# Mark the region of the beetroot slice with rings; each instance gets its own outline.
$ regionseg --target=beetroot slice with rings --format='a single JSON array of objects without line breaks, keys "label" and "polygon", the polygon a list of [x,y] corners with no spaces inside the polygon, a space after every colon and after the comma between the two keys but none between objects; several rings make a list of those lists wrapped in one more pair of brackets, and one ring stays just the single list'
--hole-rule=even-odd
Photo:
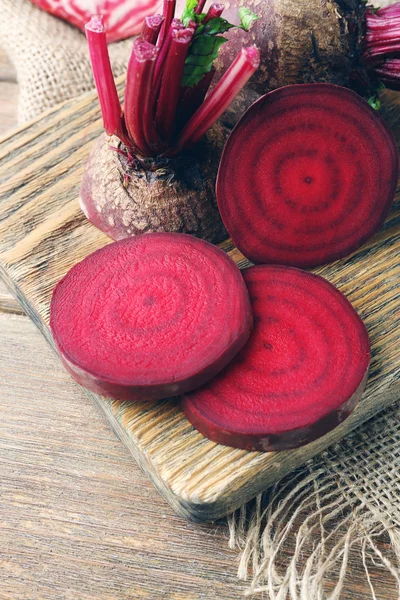
[{"label": "beetroot slice with rings", "polygon": [[252,304],[254,319],[254,329],[246,346],[220,374],[200,389],[184,396],[181,407],[189,420],[203,435],[216,442],[243,449],[272,451],[290,449],[310,442],[334,428],[351,413],[365,388],[370,358],[369,338],[365,326],[347,299],[331,284],[319,276],[291,267],[270,265],[250,267],[243,272]]},{"label": "beetroot slice with rings", "polygon": [[177,395],[202,385],[224,368],[244,345],[249,337],[253,320],[248,292],[238,267],[223,251],[209,243],[185,234],[153,233],[113,243],[95,252],[73,267],[55,288],[52,299],[50,324],[53,337],[64,365],[78,383],[99,394],[119,399],[136,400],[149,400]]},{"label": "beetroot slice with rings", "polygon": [[234,129],[224,149],[217,180],[217,199],[223,221],[233,241],[244,255],[254,263],[272,263],[303,267],[312,267],[346,256],[363,244],[383,223],[394,199],[398,176],[398,152],[395,138],[382,119],[362,98],[348,89],[329,84],[305,84],[284,87],[265,95],[252,105]]}]

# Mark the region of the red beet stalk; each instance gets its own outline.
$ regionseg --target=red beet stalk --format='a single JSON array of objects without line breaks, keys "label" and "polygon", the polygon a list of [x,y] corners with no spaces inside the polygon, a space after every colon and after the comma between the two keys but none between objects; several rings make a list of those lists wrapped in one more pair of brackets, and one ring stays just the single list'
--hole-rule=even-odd
[{"label": "red beet stalk", "polygon": [[233,131],[225,146],[219,169],[216,190],[219,209],[228,233],[241,252],[254,263],[275,263],[303,267],[312,267],[346,256],[359,247],[379,229],[387,217],[395,195],[398,177],[398,152],[395,138],[381,117],[357,94],[345,88],[327,84],[302,84],[281,88],[262,97],[250,107]]},{"label": "red beet stalk", "polygon": [[55,343],[66,368],[78,383],[98,394],[126,400],[149,400],[178,395],[202,385],[223,369],[242,348],[248,339],[252,326],[252,316],[248,293],[239,269],[225,253],[214,245],[185,234],[164,234],[158,233],[134,237],[108,245],[95,252],[73,267],[55,288],[51,303],[50,326]]},{"label": "red beet stalk", "polygon": [[153,156],[155,148],[161,147],[162,143],[154,127],[152,109],[152,85],[154,68],[157,55],[157,48],[148,42],[138,39],[134,41],[132,53],[128,67],[126,83],[124,109],[126,126],[130,137],[134,142],[139,151],[142,156]]},{"label": "red beet stalk", "polygon": [[224,4],[213,3],[210,7],[205,18],[204,19],[203,24],[204,24],[208,23],[211,19],[220,17],[224,10],[225,6]]},{"label": "red beet stalk", "polygon": [[383,58],[400,52],[400,3],[396,3],[395,5],[380,9],[376,11],[368,7],[366,13],[366,32],[364,40],[364,60],[369,63],[376,62]]},{"label": "red beet stalk", "polygon": [[171,24],[174,17],[176,5],[176,0],[164,0],[163,9],[163,13],[164,21],[161,30],[157,45],[161,49],[165,41]]},{"label": "red beet stalk", "polygon": [[386,86],[391,89],[396,90],[400,90],[400,58],[393,58],[391,59],[386,59],[382,64],[377,67],[375,67],[374,71],[378,76],[381,82]]},{"label": "red beet stalk", "polygon": [[[104,27],[101,17],[94,17],[86,27],[93,68],[106,131],[110,135],[117,135],[138,157],[173,156],[189,145],[195,144],[215,122],[252,75],[259,64],[259,53],[256,47],[244,48],[211,93],[206,96],[214,73],[213,67],[194,88],[182,88],[182,81],[187,55],[198,24],[193,19],[187,29],[179,19],[174,19],[175,0],[164,0],[164,15],[155,15],[145,19],[140,38],[135,40],[128,67],[125,93],[124,114],[121,109],[108,55]],[[206,21],[219,16],[224,8],[222,4],[212,4],[207,14]],[[202,4],[197,7],[202,11]]]},{"label": "red beet stalk", "polygon": [[94,15],[86,26],[86,35],[88,43],[90,56],[95,83],[99,99],[105,130],[109,136],[115,134],[119,136],[123,135],[122,128],[122,111],[110,63],[107,46],[105,29],[102,16]]},{"label": "red beet stalk", "polygon": [[157,105],[155,119],[155,126],[161,137],[165,140],[169,142],[174,134],[175,129],[177,108],[180,97],[181,84],[185,61],[190,43],[193,36],[193,30],[189,29],[175,30],[172,31],[172,35],[167,57],[165,63]]},{"label": "red beet stalk", "polygon": [[178,112],[180,125],[184,126],[193,113],[200,107],[204,100],[209,89],[216,71],[213,67],[210,72],[205,75],[198,84],[192,87],[184,88],[182,94]]},{"label": "red beet stalk", "polygon": [[365,21],[366,31],[364,39],[364,48],[363,59],[366,65],[379,79],[386,87],[397,90],[400,90],[400,3],[398,2],[390,6],[376,10],[368,8],[366,12],[366,17]]},{"label": "red beet stalk", "polygon": [[207,96],[204,102],[201,106],[195,113],[184,128],[180,135],[173,153],[178,153],[185,147],[195,144],[223,113],[238,93],[244,86],[258,67],[259,65],[259,51],[255,46],[247,48],[243,48],[232,64],[212,91]]},{"label": "red beet stalk", "polygon": [[231,363],[216,377],[201,388],[185,396],[181,405],[185,415],[202,434],[218,443],[249,450],[280,451],[306,444],[330,431],[345,419],[355,407],[365,387],[370,359],[370,344],[365,326],[349,302],[336,288],[319,276],[300,270],[282,266],[257,266],[242,271],[249,291],[254,318],[254,329],[247,344]]},{"label": "red beet stalk", "polygon": [[195,9],[195,13],[197,14],[201,14],[206,3],[206,0],[199,0],[198,3],[198,4]]},{"label": "red beet stalk", "polygon": [[168,53],[172,38],[172,34],[174,31],[186,29],[183,24],[179,19],[173,19],[170,27],[166,35],[166,37],[160,50],[157,58],[154,75],[154,82],[153,86],[154,90],[154,96],[157,100],[163,72],[164,66]]},{"label": "red beet stalk", "polygon": [[145,18],[142,30],[141,37],[142,40],[152,44],[156,44],[159,33],[164,20],[164,17],[160,15],[156,15]]}]

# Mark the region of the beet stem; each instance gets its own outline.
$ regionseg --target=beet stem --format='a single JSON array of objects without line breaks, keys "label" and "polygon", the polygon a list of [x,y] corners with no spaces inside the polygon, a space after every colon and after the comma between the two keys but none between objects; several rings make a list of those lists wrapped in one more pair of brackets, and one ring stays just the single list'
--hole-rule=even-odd
[{"label": "beet stem", "polygon": [[400,90],[400,58],[395,58],[393,59],[388,59],[383,63],[374,69],[374,71],[378,76],[382,83],[386,86],[394,90]]},{"label": "beet stem", "polygon": [[367,67],[375,73],[388,88],[398,89],[398,75],[397,70],[400,65],[399,63],[391,64],[389,68],[385,65],[388,59],[400,58],[400,1],[388,7],[375,11],[371,8],[367,8],[365,21],[366,29],[364,39],[363,60]]},{"label": "beet stem", "polygon": [[107,46],[105,29],[102,15],[94,15],[85,27],[92,69],[101,109],[105,131],[109,135],[116,135],[122,139],[123,135],[122,122],[122,110],[117,91],[111,67]]},{"label": "beet stem", "polygon": [[186,124],[189,119],[202,104],[211,84],[216,71],[216,69],[212,68],[209,73],[205,74],[198,84],[192,87],[186,87],[182,89],[181,100],[179,108],[179,122],[182,128]]},{"label": "beet stem", "polygon": [[159,37],[157,43],[157,48],[162,48],[165,41],[173,19],[175,14],[176,4],[176,0],[164,0],[163,7],[163,13],[164,21],[162,25]]},{"label": "beet stem", "polygon": [[176,121],[177,108],[180,96],[181,83],[185,61],[190,43],[193,36],[193,29],[184,29],[182,30],[172,30],[172,36],[170,46],[163,73],[156,111],[155,120],[155,124],[156,130],[163,139],[170,141],[174,133]]},{"label": "beet stem", "polygon": [[206,0],[199,0],[198,4],[194,11],[197,14],[201,14],[206,3]]},{"label": "beet stem", "polygon": [[161,142],[154,128],[152,112],[152,85],[154,68],[158,50],[155,46],[139,39],[135,39],[127,72],[124,109],[126,124],[129,135],[134,142],[142,156],[154,156],[157,152],[155,148]]},{"label": "beet stem", "polygon": [[181,30],[185,29],[183,23],[178,19],[173,19],[165,41],[163,45],[159,50],[158,56],[156,62],[154,73],[153,82],[153,86],[154,109],[155,109],[159,94],[165,61],[167,57],[172,38],[172,32],[175,30]]},{"label": "beet stem", "polygon": [[203,24],[204,24],[208,23],[211,19],[220,17],[225,8],[225,4],[213,3],[208,10],[206,17],[204,19]]},{"label": "beet stem", "polygon": [[156,44],[159,32],[164,21],[164,17],[157,14],[153,16],[146,17],[144,21],[141,35],[141,39],[148,42],[152,44]]},{"label": "beet stem", "polygon": [[189,121],[182,131],[177,143],[175,147],[171,150],[171,154],[175,154],[181,151],[185,147],[195,144],[217,120],[244,86],[259,66],[260,58],[259,50],[254,46],[242,49],[232,64],[215,87],[207,96],[204,102]]}]

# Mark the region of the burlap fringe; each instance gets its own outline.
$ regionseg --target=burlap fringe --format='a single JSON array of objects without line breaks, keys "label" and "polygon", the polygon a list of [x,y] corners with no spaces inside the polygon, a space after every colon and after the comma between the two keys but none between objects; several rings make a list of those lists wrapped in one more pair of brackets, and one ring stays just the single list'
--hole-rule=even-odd
[{"label": "burlap fringe", "polygon": [[[356,555],[362,562],[373,600],[379,600],[379,591],[374,588],[372,571],[385,568],[397,582],[400,597],[400,517],[399,513],[400,495],[399,468],[400,410],[398,406],[387,411],[377,420],[353,436],[355,458],[350,469],[340,452],[350,453],[351,440],[324,454],[323,458],[311,460],[306,466],[277,484],[250,505],[243,507],[228,518],[230,538],[229,547],[241,549],[238,578],[250,582],[244,596],[262,597],[270,600],[338,600],[343,592],[346,576]],[[378,454],[386,438],[392,440],[398,451],[390,454],[390,446],[386,448],[386,465],[381,463],[380,478],[376,469],[376,461],[372,455],[375,440]],[[381,543],[379,548],[375,540],[384,534],[388,543],[383,554]],[[365,466],[370,458],[370,481],[366,480]],[[378,495],[380,486],[387,486],[389,494]],[[327,592],[326,581],[334,582],[334,587]],[[370,494],[370,486],[376,488],[377,495]],[[365,465],[359,458],[364,451]],[[369,441],[363,451],[361,442]]]},{"label": "burlap fringe", "polygon": [[[343,504],[340,490],[332,489],[335,483],[324,482],[322,486],[319,478],[312,474],[311,478],[302,480],[289,494],[282,496],[281,490],[274,488],[267,508],[262,509],[263,498],[259,496],[250,518],[246,519],[246,506],[229,518],[230,547],[240,546],[242,550],[238,572],[238,579],[247,580],[252,569],[252,580],[244,596],[263,594],[271,600],[338,600],[342,592],[351,552],[357,548],[360,553],[373,600],[379,600],[371,579],[368,562],[388,570],[396,580],[400,590],[399,564],[400,560],[400,530],[395,528],[377,515],[371,515],[365,506],[351,507],[349,502]],[[373,540],[380,535],[388,533],[395,558],[385,556]],[[296,539],[292,556],[288,561],[286,570],[282,570],[283,553],[290,535]],[[329,597],[325,592],[326,580],[339,567],[337,582]],[[319,541],[315,544],[316,530],[319,530]],[[310,495],[310,484],[317,488]],[[327,545],[334,540],[328,552]],[[350,508],[346,516],[341,515]]]}]

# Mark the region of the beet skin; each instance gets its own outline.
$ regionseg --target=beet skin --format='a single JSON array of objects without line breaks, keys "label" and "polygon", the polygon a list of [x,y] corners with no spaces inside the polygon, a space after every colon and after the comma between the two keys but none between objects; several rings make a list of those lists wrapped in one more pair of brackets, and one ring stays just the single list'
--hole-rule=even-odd
[{"label": "beet skin", "polygon": [[227,235],[219,213],[215,196],[215,183],[221,154],[227,136],[219,126],[215,125],[195,147],[178,157],[169,159],[148,159],[144,169],[138,163],[134,165],[128,163],[123,153],[127,150],[114,135],[111,139],[103,133],[96,141],[87,161],[80,189],[80,205],[87,218],[99,229],[115,240],[151,232],[169,232],[188,233],[214,243],[224,240]]}]

